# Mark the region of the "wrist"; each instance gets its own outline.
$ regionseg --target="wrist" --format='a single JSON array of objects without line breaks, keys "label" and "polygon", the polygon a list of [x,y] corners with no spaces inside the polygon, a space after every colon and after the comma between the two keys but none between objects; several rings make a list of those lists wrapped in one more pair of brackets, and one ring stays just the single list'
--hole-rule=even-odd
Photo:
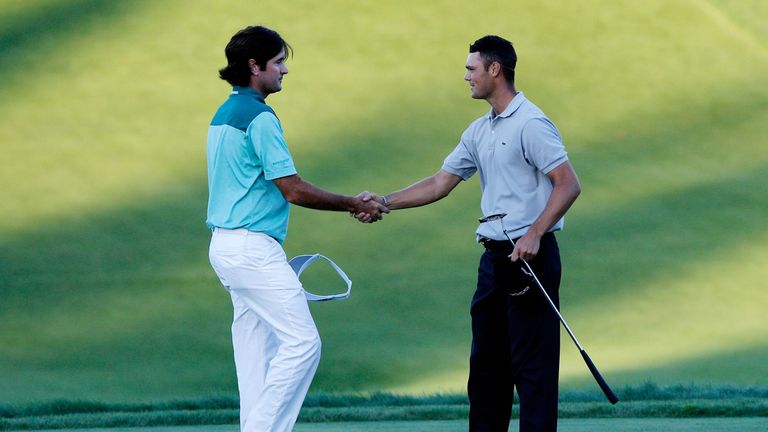
[{"label": "wrist", "polygon": [[389,204],[389,199],[388,195],[382,195],[381,197],[382,203],[384,206],[388,206]]},{"label": "wrist", "polygon": [[348,211],[351,213],[359,213],[363,211],[364,201],[357,197],[349,197],[351,198],[348,203]]},{"label": "wrist", "polygon": [[531,226],[526,234],[530,236],[534,236],[538,239],[540,239],[547,232],[542,230],[534,225],[532,226]]}]

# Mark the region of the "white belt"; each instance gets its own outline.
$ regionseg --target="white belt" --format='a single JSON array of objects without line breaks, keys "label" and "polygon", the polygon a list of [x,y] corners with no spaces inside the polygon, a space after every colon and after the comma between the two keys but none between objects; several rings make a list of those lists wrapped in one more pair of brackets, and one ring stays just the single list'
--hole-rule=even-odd
[{"label": "white belt", "polygon": [[325,260],[335,269],[337,273],[345,282],[347,286],[346,292],[330,295],[318,295],[305,291],[305,295],[308,301],[326,301],[344,299],[348,298],[351,293],[352,282],[341,268],[329,258],[319,254],[314,254],[312,255],[299,255],[294,257],[289,260],[289,264],[297,275],[297,277],[300,277],[301,273],[311,264],[318,259],[321,258]]}]

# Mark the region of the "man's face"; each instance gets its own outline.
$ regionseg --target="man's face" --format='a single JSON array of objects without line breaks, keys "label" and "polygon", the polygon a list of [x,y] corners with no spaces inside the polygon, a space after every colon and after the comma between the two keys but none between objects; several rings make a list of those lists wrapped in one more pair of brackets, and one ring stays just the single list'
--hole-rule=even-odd
[{"label": "man's face", "polygon": [[467,71],[464,77],[465,81],[469,82],[471,94],[472,98],[479,99],[484,99],[488,97],[492,90],[492,79],[485,67],[479,53],[475,52],[468,55],[466,66]]},{"label": "man's face", "polygon": [[258,73],[256,77],[257,84],[264,96],[281,91],[282,87],[282,76],[288,73],[288,69],[285,63],[286,57],[285,49],[283,49],[274,57],[268,61],[263,71],[257,65]]}]

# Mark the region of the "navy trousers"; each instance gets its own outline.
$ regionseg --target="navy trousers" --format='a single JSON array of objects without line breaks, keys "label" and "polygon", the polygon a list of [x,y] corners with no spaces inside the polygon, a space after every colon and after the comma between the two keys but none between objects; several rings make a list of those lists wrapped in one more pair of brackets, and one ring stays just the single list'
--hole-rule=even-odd
[{"label": "navy trousers", "polygon": [[[559,319],[534,282],[520,273],[521,262],[513,263],[507,258],[513,248],[508,241],[489,247],[482,256],[479,267],[477,288],[471,304],[472,330],[473,337],[471,350],[468,392],[470,403],[469,432],[508,432],[513,402],[513,390],[517,390],[520,407],[520,432],[555,432],[557,427],[558,391],[560,341]],[[561,267],[559,251],[554,234],[550,233],[542,237],[539,254],[529,263],[555,305],[559,307],[559,290]],[[512,296],[507,293],[520,291],[530,285],[530,290],[519,296]]]}]

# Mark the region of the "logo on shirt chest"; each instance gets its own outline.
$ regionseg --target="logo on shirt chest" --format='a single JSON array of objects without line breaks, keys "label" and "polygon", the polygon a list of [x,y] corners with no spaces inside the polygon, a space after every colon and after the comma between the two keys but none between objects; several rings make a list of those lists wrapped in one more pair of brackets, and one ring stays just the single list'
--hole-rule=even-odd
[{"label": "logo on shirt chest", "polygon": [[496,164],[507,164],[511,163],[516,164],[524,164],[531,165],[528,155],[521,143],[517,145],[508,139],[500,139],[495,146],[495,151],[491,154]]}]

